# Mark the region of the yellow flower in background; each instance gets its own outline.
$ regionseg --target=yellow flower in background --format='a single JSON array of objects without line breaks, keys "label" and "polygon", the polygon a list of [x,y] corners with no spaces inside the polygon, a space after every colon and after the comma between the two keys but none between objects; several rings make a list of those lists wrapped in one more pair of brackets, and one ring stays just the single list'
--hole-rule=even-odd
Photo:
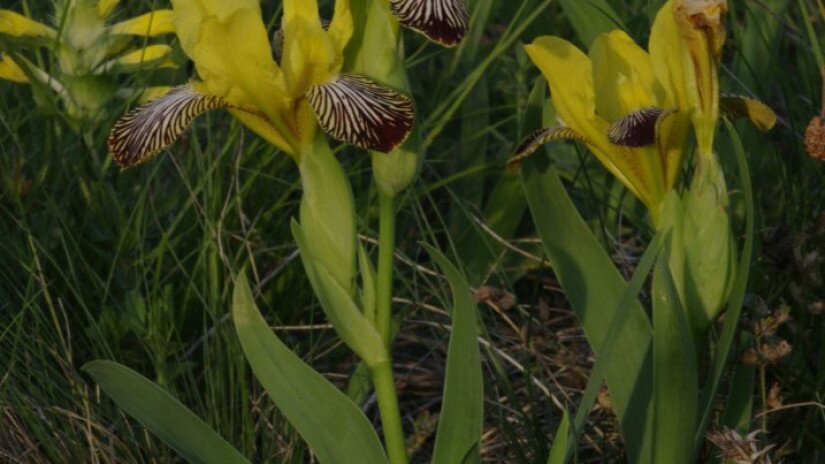
[{"label": "yellow flower in background", "polygon": [[272,49],[257,0],[173,0],[175,28],[183,49],[194,62],[199,78],[127,114],[112,128],[108,148],[121,166],[128,167],[144,162],[170,145],[196,116],[213,109],[225,108],[250,129],[296,159],[312,145],[318,127],[336,139],[360,147],[378,151],[390,151],[403,142],[411,131],[414,121],[414,105],[409,97],[363,76],[343,73],[344,51],[354,30],[348,0],[336,0],[333,19],[325,26],[320,17],[316,0],[287,0],[283,2],[282,51]]},{"label": "yellow flower in background", "polygon": [[[659,206],[675,182],[689,128],[685,113],[679,111],[679,98],[658,80],[653,62],[664,58],[650,54],[637,45],[625,32],[617,30],[598,37],[587,55],[565,40],[555,37],[541,37],[525,47],[527,54],[542,72],[550,87],[556,112],[564,127],[543,130],[533,135],[518,151],[518,156],[524,156],[548,141],[560,138],[572,138],[584,142],[604,166],[647,206],[653,217],[657,216]],[[654,34],[651,38],[651,51],[661,50],[655,43],[667,37]]]},{"label": "yellow flower in background", "polygon": [[[624,32],[617,30],[599,36],[586,54],[564,39],[549,36],[541,37],[525,47],[527,54],[540,70],[549,84],[555,109],[563,125],[538,131],[520,145],[513,160],[523,159],[546,142],[562,139],[577,140],[585,144],[608,170],[645,204],[655,225],[665,196],[675,187],[692,123],[700,150],[712,149],[713,135],[718,118],[720,101],[716,68],[724,39],[720,16],[726,9],[723,1],[688,1],[670,0],[662,7],[653,23],[647,52],[639,46]],[[726,97],[721,100],[732,115],[752,117],[761,129],[771,128],[776,118],[772,111],[755,100],[741,97]]]},{"label": "yellow flower in background", "polygon": [[[119,89],[114,79],[117,74],[131,73],[150,68],[175,66],[170,57],[172,49],[166,44],[131,45],[135,37],[152,38],[174,32],[171,10],[156,10],[131,19],[110,25],[108,20],[118,2],[114,0],[74,0],[55,2],[54,19],[60,22],[54,27],[41,23],[11,10],[0,9],[0,51],[6,52],[0,56],[0,78],[15,82],[41,85],[51,88],[58,96],[70,118],[77,122],[101,120],[103,107],[115,96],[130,98],[143,90]],[[51,75],[22,56],[26,49],[43,47],[49,50],[56,64]]]}]

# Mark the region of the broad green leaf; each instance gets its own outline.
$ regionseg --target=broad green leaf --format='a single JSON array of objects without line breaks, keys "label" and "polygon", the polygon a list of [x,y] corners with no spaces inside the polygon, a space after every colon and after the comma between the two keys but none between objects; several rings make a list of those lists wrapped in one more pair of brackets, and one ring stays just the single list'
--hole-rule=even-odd
[{"label": "broad green leaf", "polygon": [[120,407],[151,431],[191,463],[196,464],[220,464],[249,463],[249,461],[207,424],[162,388],[138,373],[116,362],[104,360],[96,360],[88,363],[82,367]]},{"label": "broad green leaf", "polygon": [[387,361],[387,351],[383,341],[375,328],[361,311],[352,299],[348,290],[344,288],[333,274],[322,262],[314,257],[313,250],[309,249],[302,226],[293,221],[292,226],[292,231],[298,245],[306,273],[324,312],[338,334],[348,347],[361,357],[371,366]]},{"label": "broad green leaf", "polygon": [[435,441],[432,464],[450,464],[474,461],[466,461],[473,449],[480,443],[483,418],[483,381],[478,343],[477,307],[472,298],[472,293],[464,275],[439,251],[428,246],[427,250],[445,275],[451,286],[453,302],[451,314],[453,321],[448,353],[442,408]]},{"label": "broad green leaf", "polygon": [[625,29],[618,16],[609,4],[604,0],[560,0],[558,1],[574,29],[579,39],[584,46],[589,47],[598,35],[614,29]]},{"label": "broad green leaf", "polygon": [[571,456],[573,448],[579,441],[579,437],[583,433],[587,419],[603,382],[607,366],[612,365],[615,354],[617,356],[616,344],[632,309],[638,302],[638,297],[656,261],[667,238],[671,236],[669,231],[660,231],[649,244],[624,292],[618,302],[612,317],[610,327],[602,345],[598,350],[599,355],[590,373],[585,391],[578,407],[574,421],[572,435],[566,455],[567,459]]},{"label": "broad green leaf", "polygon": [[737,330],[747,289],[754,239],[754,216],[755,210],[753,192],[747,158],[741,139],[730,121],[725,120],[726,131],[731,138],[742,185],[741,186],[746,212],[745,240],[738,264],[735,270],[735,280],[728,298],[726,315],[723,327],[714,353],[712,374],[705,384],[700,403],[701,413],[699,425],[696,431],[695,442],[697,448],[704,440],[705,432],[713,407],[714,399],[720,386]]},{"label": "broad green leaf", "polygon": [[[550,264],[559,280],[573,308],[598,359],[599,351],[607,336],[615,307],[628,287],[626,283],[579,214],[563,186],[555,168],[540,165],[539,161],[547,162],[546,157],[535,155],[522,166],[525,189],[530,209]],[[605,377],[622,430],[630,462],[638,462],[643,450],[650,446],[649,437],[651,384],[651,326],[643,308],[637,302],[633,302],[622,330],[615,345],[620,355],[606,367]]]},{"label": "broad green leaf", "polygon": [[571,443],[577,440],[570,440],[570,418],[568,412],[564,411],[563,417],[555,436],[550,452],[548,456],[547,464],[565,464],[567,461],[568,451],[571,447]]},{"label": "broad green leaf", "polygon": [[238,336],[247,359],[254,373],[278,408],[300,434],[322,464],[387,463],[387,459],[375,430],[355,403],[284,345],[268,326],[256,306],[245,276],[241,273],[235,286],[232,314]]},{"label": "broad green leaf", "polygon": [[694,445],[693,440],[698,414],[698,371],[695,346],[688,321],[670,272],[667,256],[661,255],[654,272],[652,291],[653,323],[653,379],[654,383],[653,463],[688,464],[694,462]]}]

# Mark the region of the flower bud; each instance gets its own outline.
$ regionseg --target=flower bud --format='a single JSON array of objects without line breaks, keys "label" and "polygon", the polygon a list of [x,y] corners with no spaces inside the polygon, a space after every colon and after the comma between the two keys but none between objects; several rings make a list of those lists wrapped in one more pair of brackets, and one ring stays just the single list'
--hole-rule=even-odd
[{"label": "flower bud", "polygon": [[[351,3],[353,17],[360,19],[356,24],[352,47],[348,50],[355,72],[364,74],[392,87],[408,93],[409,87],[403,56],[403,40],[400,34],[398,22],[390,12],[387,2],[376,0],[356,0]],[[380,194],[390,197],[394,197],[409,186],[416,178],[421,160],[417,148],[417,135],[413,134],[405,145],[389,153],[372,152],[373,177]]]}]

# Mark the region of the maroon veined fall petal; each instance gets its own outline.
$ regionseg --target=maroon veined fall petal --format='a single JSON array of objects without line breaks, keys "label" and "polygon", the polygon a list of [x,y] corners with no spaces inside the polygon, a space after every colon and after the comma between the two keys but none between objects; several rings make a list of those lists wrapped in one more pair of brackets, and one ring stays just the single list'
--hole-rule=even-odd
[{"label": "maroon veined fall petal", "polygon": [[656,107],[646,107],[632,112],[613,123],[608,134],[608,138],[611,143],[622,146],[638,148],[654,144],[656,140],[659,123],[665,118],[675,113],[678,109],[664,109]]},{"label": "maroon veined fall petal", "polygon": [[166,94],[127,113],[118,120],[111,130],[107,142],[108,148],[117,163],[124,169],[138,165],[150,159],[170,146],[195,118],[207,111],[230,106],[221,98],[201,93],[195,90],[191,83],[176,87]]},{"label": "maroon veined fall petal", "polygon": [[414,125],[415,113],[414,103],[410,97],[363,76],[343,74],[331,82],[312,87],[307,94],[308,100],[323,130],[331,136],[346,143],[359,147],[380,152],[390,152],[404,142],[411,132]]},{"label": "maroon veined fall petal", "polygon": [[433,41],[447,47],[458,45],[466,35],[469,21],[469,16],[464,0],[390,0],[391,11],[398,19],[401,24],[423,34]]}]

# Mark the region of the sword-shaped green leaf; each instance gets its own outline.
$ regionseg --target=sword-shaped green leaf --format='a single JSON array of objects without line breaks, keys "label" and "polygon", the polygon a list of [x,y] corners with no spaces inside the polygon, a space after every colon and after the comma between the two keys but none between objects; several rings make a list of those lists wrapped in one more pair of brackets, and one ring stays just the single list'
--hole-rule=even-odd
[{"label": "sword-shaped green leaf", "polygon": [[355,403],[284,345],[268,326],[256,306],[245,276],[241,273],[236,284],[233,300],[233,319],[243,349],[254,373],[278,408],[302,437],[322,464],[387,463],[387,459],[375,430]]},{"label": "sword-shaped green leaf", "polygon": [[192,464],[249,464],[248,460],[200,418],[162,388],[128,367],[109,360],[95,360],[84,365],[82,370],[91,376],[110,397],[123,409]]},{"label": "sword-shaped green leaf", "polygon": [[474,459],[481,456],[473,450],[479,448],[483,421],[483,382],[478,341],[478,326],[476,314],[477,308],[472,298],[472,293],[465,277],[442,253],[431,247],[426,247],[429,253],[444,273],[452,289],[453,304],[451,313],[453,321],[448,353],[442,410],[436,436],[433,464],[447,464],[481,462]]}]

